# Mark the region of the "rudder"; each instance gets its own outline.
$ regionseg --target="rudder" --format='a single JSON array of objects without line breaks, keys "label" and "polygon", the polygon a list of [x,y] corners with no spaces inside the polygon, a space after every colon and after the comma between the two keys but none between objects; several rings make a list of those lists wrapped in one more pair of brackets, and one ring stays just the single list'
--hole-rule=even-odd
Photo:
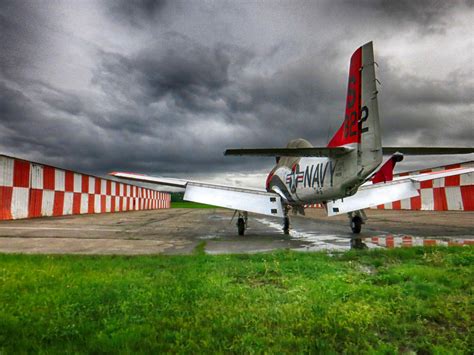
[{"label": "rudder", "polygon": [[353,54],[350,61],[349,75],[344,122],[328,144],[328,147],[337,147],[347,145],[358,144],[358,155],[357,159],[358,173],[359,177],[367,176],[378,167],[382,160],[381,138],[377,98],[377,93],[375,71],[375,65],[372,41],[358,48]]},{"label": "rudder", "polygon": [[359,159],[358,163],[359,169],[359,175],[367,176],[375,170],[382,162],[382,146],[377,97],[378,93],[376,83],[374,55],[372,41],[361,47],[362,51],[361,82],[361,110],[359,122],[360,135],[359,142]]}]

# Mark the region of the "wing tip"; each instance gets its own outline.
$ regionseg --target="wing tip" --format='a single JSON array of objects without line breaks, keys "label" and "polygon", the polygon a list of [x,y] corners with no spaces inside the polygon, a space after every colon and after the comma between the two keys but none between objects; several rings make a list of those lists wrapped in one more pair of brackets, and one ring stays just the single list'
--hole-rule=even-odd
[{"label": "wing tip", "polygon": [[127,175],[131,176],[131,175],[144,177],[148,177],[147,175],[143,174],[136,173],[130,172],[120,172],[114,171],[107,174],[109,175],[119,177],[123,177]]}]

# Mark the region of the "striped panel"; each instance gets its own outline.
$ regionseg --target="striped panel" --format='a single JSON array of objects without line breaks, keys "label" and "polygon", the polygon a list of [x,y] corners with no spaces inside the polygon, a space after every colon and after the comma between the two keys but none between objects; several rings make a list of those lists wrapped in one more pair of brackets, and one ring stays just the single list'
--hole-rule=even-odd
[{"label": "striped panel", "polygon": [[4,157],[0,157],[0,186],[11,187],[13,187],[13,170],[14,160],[10,158]]},{"label": "striped panel", "polygon": [[44,185],[44,173],[43,166],[36,164],[32,164],[31,167],[31,188],[36,189],[42,190]]},{"label": "striped panel", "polygon": [[73,192],[77,193],[81,193],[82,191],[82,175],[77,173],[74,173],[73,178],[74,181],[73,186]]},{"label": "striped panel", "polygon": [[447,206],[447,210],[460,210],[460,211],[464,210],[462,197],[461,190],[460,186],[451,186],[445,188],[446,200]]},{"label": "striped panel", "polygon": [[55,195],[54,191],[48,190],[43,190],[41,208],[41,216],[53,216],[54,200]]},{"label": "striped panel", "polygon": [[54,172],[54,190],[57,191],[65,191],[65,171],[57,169],[55,169]]},{"label": "striped panel", "polygon": [[29,193],[30,189],[26,187],[13,187],[13,190],[11,200],[11,215],[13,219],[26,218],[28,217],[29,207]]},{"label": "striped panel", "polygon": [[81,193],[80,208],[79,212],[80,214],[84,214],[88,213],[89,209],[89,195],[86,193]]},{"label": "striped panel", "polygon": [[41,189],[32,189],[30,190],[29,203],[29,210],[28,214],[30,218],[33,217],[41,217],[42,207],[43,194],[43,190]]}]

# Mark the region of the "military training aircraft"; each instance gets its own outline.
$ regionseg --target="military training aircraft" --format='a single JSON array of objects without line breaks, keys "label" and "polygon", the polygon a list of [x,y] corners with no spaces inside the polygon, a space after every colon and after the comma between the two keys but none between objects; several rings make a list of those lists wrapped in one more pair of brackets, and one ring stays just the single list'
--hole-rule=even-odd
[{"label": "military training aircraft", "polygon": [[[474,168],[461,168],[393,178],[393,171],[395,164],[403,159],[403,154],[414,155],[462,154],[474,152],[474,148],[396,147],[382,147],[377,98],[377,83],[372,41],[355,50],[351,58],[344,121],[326,147],[314,147],[306,140],[300,139],[291,140],[285,148],[227,149],[225,155],[269,156],[276,158],[276,164],[269,174],[266,183],[266,189],[245,188],[212,184],[194,181],[157,177],[121,172],[110,173],[115,177],[183,188],[185,189],[184,200],[209,204],[234,210],[238,213],[237,226],[239,235],[243,235],[247,225],[248,212],[283,218],[283,231],[288,234],[290,226],[289,212],[304,214],[304,206],[308,204],[321,203],[325,208],[329,216],[347,213],[353,233],[359,233],[367,218],[363,209],[420,195],[415,185],[418,182],[474,172]],[[384,154],[392,156],[382,165]]]}]

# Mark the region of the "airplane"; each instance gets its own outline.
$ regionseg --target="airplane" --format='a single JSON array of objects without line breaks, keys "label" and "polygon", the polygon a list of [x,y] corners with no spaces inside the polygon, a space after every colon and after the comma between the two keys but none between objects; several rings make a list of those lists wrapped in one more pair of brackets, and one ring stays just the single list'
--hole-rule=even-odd
[{"label": "airplane", "polygon": [[[225,156],[266,156],[275,158],[276,164],[270,172],[266,180],[265,189],[246,188],[213,184],[202,182],[170,178],[155,177],[125,172],[114,172],[109,174],[118,178],[184,188],[184,200],[208,204],[233,210],[238,213],[237,228],[239,236],[245,234],[249,212],[283,218],[283,233],[288,234],[290,230],[289,210],[294,214],[304,214],[304,205],[319,203],[323,205],[329,216],[347,213],[353,234],[358,234],[368,218],[363,209],[420,195],[415,184],[419,182],[474,172],[474,168],[459,168],[435,172],[392,178],[395,165],[403,159],[404,155],[463,154],[474,153],[474,148],[464,147],[383,147],[382,143],[377,98],[378,94],[373,45],[370,41],[359,48],[351,56],[350,63],[344,120],[339,128],[326,147],[314,147],[307,140],[300,138],[289,141],[285,148],[267,148],[229,149],[224,152]],[[383,155],[391,155],[382,165]]]}]

